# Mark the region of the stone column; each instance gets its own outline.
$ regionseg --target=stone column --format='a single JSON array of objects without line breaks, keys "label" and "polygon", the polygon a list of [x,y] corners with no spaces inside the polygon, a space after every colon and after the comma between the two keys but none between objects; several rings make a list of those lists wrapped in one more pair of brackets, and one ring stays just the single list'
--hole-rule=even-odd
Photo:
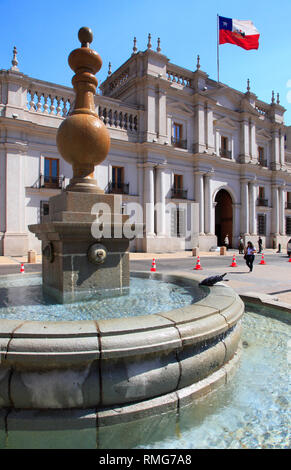
[{"label": "stone column", "polygon": [[194,173],[195,177],[194,186],[195,201],[200,204],[199,205],[199,235],[203,235],[205,234],[204,229],[204,184],[203,175],[204,173],[200,171],[195,171]]},{"label": "stone column", "polygon": [[280,160],[281,166],[284,166],[285,164],[285,144],[284,133],[281,129],[280,134]]},{"label": "stone column", "polygon": [[249,149],[250,145],[249,136],[249,122],[247,118],[245,118],[241,123],[241,142],[240,149],[241,161],[244,162],[248,162],[249,160]]},{"label": "stone column", "polygon": [[209,153],[213,153],[215,149],[214,135],[213,122],[213,110],[207,104],[207,139],[208,151]]},{"label": "stone column", "polygon": [[215,151],[217,156],[221,155],[220,154],[220,150],[219,152],[220,146],[220,134],[218,129],[216,129],[215,134],[216,132],[215,145]]},{"label": "stone column", "polygon": [[242,178],[241,181],[241,216],[240,220],[241,226],[241,230],[240,230],[243,235],[249,235],[249,196],[248,185],[248,181],[246,178]]},{"label": "stone column", "polygon": [[237,247],[238,246],[240,231],[240,217],[239,217],[241,205],[240,203],[234,203],[232,204],[233,212],[233,236],[232,245],[233,247]]},{"label": "stone column", "polygon": [[256,206],[256,190],[257,186],[255,182],[251,182],[249,186],[249,194],[250,206],[249,217],[250,217],[249,221],[249,225],[250,235],[256,235],[257,233],[257,227]]},{"label": "stone column", "polygon": [[6,156],[6,183],[5,194],[6,207],[5,232],[3,238],[3,255],[23,255],[27,253],[28,245],[28,235],[25,220],[25,158],[26,150],[25,145],[9,144],[5,144],[7,149]]},{"label": "stone column", "polygon": [[167,139],[167,122],[166,101],[166,92],[163,90],[159,89],[158,92],[158,135],[159,143],[164,144],[164,143]]},{"label": "stone column", "polygon": [[205,149],[205,113],[204,104],[202,103],[197,103],[195,111],[196,111],[194,120],[195,130],[195,142],[197,145],[197,151],[202,153]]},{"label": "stone column", "polygon": [[165,179],[165,175],[164,171],[166,165],[162,164],[157,166],[156,171],[156,203],[158,203],[157,222],[156,226],[157,228],[157,237],[166,237],[166,216],[165,212],[166,206],[166,194]]},{"label": "stone column", "polygon": [[271,162],[271,169],[274,170],[279,170],[280,168],[280,147],[279,136],[279,132],[277,128],[275,128],[272,133],[272,143]]},{"label": "stone column", "polygon": [[210,185],[211,179],[211,173],[209,173],[205,174],[204,179],[204,215],[205,233],[207,234],[211,234],[211,217],[213,209],[212,205],[211,196],[211,183]]},{"label": "stone column", "polygon": [[154,163],[146,163],[144,169],[144,218],[146,237],[155,237],[154,228],[154,206],[155,202],[154,185]]},{"label": "stone column", "polygon": [[271,232],[274,236],[279,234],[279,194],[278,185],[276,184],[272,184],[271,189],[272,187],[272,205],[271,226]]},{"label": "stone column", "polygon": [[252,119],[250,122],[250,152],[252,160],[255,162],[257,161],[257,156],[256,137],[256,126],[254,121]]},{"label": "stone column", "polygon": [[137,183],[137,191],[140,198],[140,202],[142,202],[143,201],[144,193],[143,189],[144,187],[143,175],[144,171],[144,165],[139,163],[138,165],[137,163],[138,182]]},{"label": "stone column", "polygon": [[147,101],[147,113],[146,129],[147,141],[151,141],[155,138],[157,137],[156,130],[156,92],[155,87],[151,86],[153,87],[148,87],[147,92],[148,90]]},{"label": "stone column", "polygon": [[279,190],[279,208],[280,206],[279,215],[279,231],[281,235],[286,235],[285,220],[285,192],[284,187],[280,187]]}]

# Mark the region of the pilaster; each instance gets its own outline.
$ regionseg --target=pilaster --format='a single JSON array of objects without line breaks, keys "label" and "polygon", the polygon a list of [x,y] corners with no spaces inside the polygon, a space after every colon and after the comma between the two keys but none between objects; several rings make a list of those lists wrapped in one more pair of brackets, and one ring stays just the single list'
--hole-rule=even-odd
[{"label": "pilaster", "polygon": [[241,231],[243,235],[249,235],[249,191],[248,184],[249,180],[246,178],[241,178],[240,182],[241,184]]}]

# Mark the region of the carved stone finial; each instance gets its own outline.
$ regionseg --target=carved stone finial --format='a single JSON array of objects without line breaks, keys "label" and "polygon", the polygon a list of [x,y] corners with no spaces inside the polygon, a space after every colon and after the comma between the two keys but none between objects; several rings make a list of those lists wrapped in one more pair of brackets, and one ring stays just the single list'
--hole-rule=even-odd
[{"label": "carved stone finial", "polygon": [[272,92],[272,96],[271,103],[274,104],[275,102],[274,89]]},{"label": "carved stone finial", "polygon": [[151,35],[149,32],[148,37],[148,41],[147,48],[150,49],[152,48],[151,39]]},{"label": "carved stone finial", "polygon": [[93,33],[91,29],[87,27],[81,27],[78,33],[78,38],[81,43],[81,47],[89,47],[89,46],[93,40]]},{"label": "carved stone finial", "polygon": [[16,46],[14,46],[13,50],[13,54],[12,65],[11,70],[19,71],[18,67],[17,52]]},{"label": "carved stone finial", "polygon": [[137,49],[136,45],[137,41],[135,36],[133,42],[133,54],[136,54],[137,53]]},{"label": "carved stone finial", "polygon": [[160,38],[158,38],[157,41],[157,52],[160,53],[161,51],[160,42]]},{"label": "carved stone finial", "polygon": [[280,100],[279,93],[277,93],[277,104],[279,105],[280,104]]},{"label": "carved stone finial", "polygon": [[111,62],[109,62],[108,69],[108,75],[109,77],[112,73],[111,68]]},{"label": "carved stone finial", "polygon": [[200,57],[201,56],[197,55],[197,59],[196,68],[198,71],[200,68]]},{"label": "carved stone finial", "polygon": [[250,91],[250,81],[251,80],[247,79],[247,93],[251,92]]},{"label": "carved stone finial", "polygon": [[92,31],[88,28],[80,28],[78,36],[81,43],[81,47],[74,50],[70,53],[68,60],[70,67],[75,73],[72,79],[72,83],[76,94],[74,107],[70,114],[61,124],[58,129],[56,140],[58,149],[64,160],[71,164],[73,168],[73,177],[70,181],[67,191],[79,191],[84,192],[105,193],[97,185],[94,176],[94,167],[99,164],[106,158],[110,145],[110,139],[108,131],[97,115],[94,101],[94,97],[98,83],[95,75],[100,69],[102,65],[102,60],[99,54],[88,46],[93,40]]}]

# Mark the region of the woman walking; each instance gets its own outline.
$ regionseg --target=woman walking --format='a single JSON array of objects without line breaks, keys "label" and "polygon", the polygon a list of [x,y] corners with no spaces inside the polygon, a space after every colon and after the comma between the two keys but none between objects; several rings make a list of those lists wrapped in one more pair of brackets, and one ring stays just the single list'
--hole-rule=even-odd
[{"label": "woman walking", "polygon": [[245,256],[246,263],[249,268],[250,271],[248,272],[252,272],[253,270],[253,264],[255,257],[255,255],[256,251],[252,242],[248,241],[247,244],[245,251]]}]

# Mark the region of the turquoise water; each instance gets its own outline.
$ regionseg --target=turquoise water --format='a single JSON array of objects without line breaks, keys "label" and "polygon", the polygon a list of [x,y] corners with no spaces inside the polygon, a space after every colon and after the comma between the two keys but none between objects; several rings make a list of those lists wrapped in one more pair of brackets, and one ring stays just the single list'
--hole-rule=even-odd
[{"label": "turquoise water", "polygon": [[207,292],[199,287],[196,283],[190,287],[152,279],[142,278],[131,278],[129,295],[125,295],[99,300],[82,301],[69,304],[58,304],[44,296],[42,292],[42,280],[40,276],[20,276],[14,279],[0,279],[0,319],[5,318],[36,321],[62,321],[85,320],[95,320],[152,314],[167,311],[189,305],[205,296]]},{"label": "turquoise water", "polygon": [[[190,406],[181,410],[175,421],[174,417],[169,415],[164,417],[164,423],[152,423],[152,427],[156,428],[157,434],[155,440],[151,440],[150,433],[144,439],[144,443],[131,443],[135,447],[145,448],[200,449],[273,448],[290,448],[291,444],[290,422],[291,410],[290,374],[291,370],[291,326],[272,318],[265,317],[248,311],[243,317],[243,351],[240,366],[228,384]],[[157,429],[161,426],[166,427],[166,420],[173,431],[165,436]]]}]

